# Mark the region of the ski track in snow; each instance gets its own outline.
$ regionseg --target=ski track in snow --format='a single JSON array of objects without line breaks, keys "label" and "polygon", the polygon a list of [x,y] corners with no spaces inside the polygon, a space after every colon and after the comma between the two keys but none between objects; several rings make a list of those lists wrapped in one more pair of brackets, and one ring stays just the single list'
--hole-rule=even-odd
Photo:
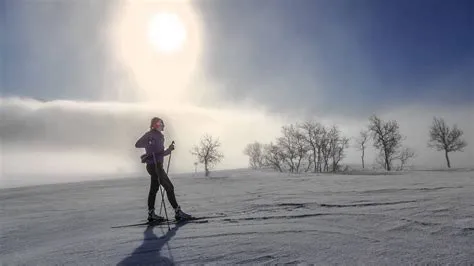
[{"label": "ski track in snow", "polygon": [[[293,175],[246,170],[218,171],[213,178],[190,175],[171,175],[179,202],[184,210],[198,216],[206,216],[210,222],[201,224],[193,223],[172,225],[169,232],[166,223],[159,226],[112,227],[143,222],[146,214],[146,199],[148,192],[148,177],[15,188],[0,190],[1,214],[0,265],[135,265],[204,264],[268,264],[291,263],[389,265],[412,264],[474,264],[474,216],[473,171],[417,171],[392,174],[343,175],[323,174]],[[166,200],[169,215],[173,211]],[[158,194],[157,207],[161,200]]]}]

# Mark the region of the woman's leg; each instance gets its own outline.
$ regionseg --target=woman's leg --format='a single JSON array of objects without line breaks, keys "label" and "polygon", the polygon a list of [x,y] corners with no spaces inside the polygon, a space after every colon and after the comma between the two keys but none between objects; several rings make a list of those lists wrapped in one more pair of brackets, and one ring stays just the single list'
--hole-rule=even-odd
[{"label": "woman's leg", "polygon": [[146,168],[148,173],[150,174],[151,179],[149,192],[148,199],[148,207],[149,211],[155,209],[155,205],[156,195],[158,191],[159,187],[158,176],[155,169],[155,165],[151,164],[147,164]]},{"label": "woman's leg", "polygon": [[158,171],[160,180],[160,184],[162,185],[165,190],[167,194],[167,197],[172,207],[175,209],[179,206],[176,199],[174,191],[174,187],[172,183],[166,173],[164,169],[162,164],[158,164]]}]

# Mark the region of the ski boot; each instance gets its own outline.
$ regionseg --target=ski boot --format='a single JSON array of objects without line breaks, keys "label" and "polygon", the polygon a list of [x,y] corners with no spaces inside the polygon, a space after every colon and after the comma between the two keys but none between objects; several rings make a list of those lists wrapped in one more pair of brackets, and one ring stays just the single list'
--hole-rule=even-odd
[{"label": "ski boot", "polygon": [[189,220],[193,218],[194,217],[190,215],[188,214],[187,214],[181,210],[180,206],[178,206],[175,210],[175,219],[178,221]]},{"label": "ski boot", "polygon": [[163,221],[165,220],[164,217],[157,215],[156,214],[154,210],[154,209],[148,211],[148,221],[151,222]]}]

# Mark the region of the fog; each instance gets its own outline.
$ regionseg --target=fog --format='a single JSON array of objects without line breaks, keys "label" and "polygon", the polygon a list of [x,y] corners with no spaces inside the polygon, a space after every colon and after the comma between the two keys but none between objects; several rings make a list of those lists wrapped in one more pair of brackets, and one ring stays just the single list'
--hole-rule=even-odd
[{"label": "fog", "polygon": [[[201,136],[207,132],[220,140],[225,158],[215,169],[229,169],[247,167],[248,158],[242,153],[246,144],[256,141],[267,143],[274,141],[280,134],[281,126],[302,122],[312,118],[303,116],[298,117],[271,114],[262,109],[209,109],[192,106],[170,106],[158,107],[142,104],[95,102],[59,101],[44,102],[30,99],[12,98],[2,98],[0,104],[1,117],[0,132],[2,147],[2,181],[21,178],[26,180],[48,176],[58,182],[68,181],[68,178],[98,174],[116,177],[131,175],[145,175],[143,166],[138,160],[143,151],[134,147],[135,142],[148,128],[150,117],[157,116],[163,118],[166,124],[165,133],[167,146],[172,140],[176,141],[176,149],[173,153],[170,172],[193,172],[195,159],[190,152],[191,148],[198,143]],[[433,114],[444,117],[449,124],[456,123],[463,130],[468,143],[473,143],[472,109],[446,110],[417,106],[408,106],[402,109],[378,114],[383,119],[394,119],[400,122],[401,133],[407,137],[403,144],[414,149],[418,155],[412,163],[420,167],[445,167],[444,154],[427,148],[428,130]],[[358,132],[366,127],[368,119],[356,120],[333,116],[335,117],[312,117],[313,121],[318,121],[328,126],[333,125],[339,126],[344,135],[351,138],[358,136]],[[451,153],[453,167],[471,167],[474,156],[473,145],[466,147],[464,153]],[[343,164],[359,164],[360,152],[355,148],[355,144],[352,140]],[[373,148],[369,147],[366,153],[366,163],[373,163],[375,157]]]}]

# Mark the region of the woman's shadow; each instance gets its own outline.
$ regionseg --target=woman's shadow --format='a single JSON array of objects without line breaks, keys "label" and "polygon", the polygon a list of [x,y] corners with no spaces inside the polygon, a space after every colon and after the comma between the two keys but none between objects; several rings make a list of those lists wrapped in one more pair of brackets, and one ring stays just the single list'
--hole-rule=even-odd
[{"label": "woman's shadow", "polygon": [[131,265],[175,265],[171,258],[165,257],[161,255],[161,250],[166,243],[175,235],[177,230],[186,223],[184,222],[178,224],[167,232],[164,236],[159,237],[153,232],[154,226],[148,226],[144,232],[144,239],[142,244],[133,251],[134,252],[117,264],[118,265],[122,266]]}]

